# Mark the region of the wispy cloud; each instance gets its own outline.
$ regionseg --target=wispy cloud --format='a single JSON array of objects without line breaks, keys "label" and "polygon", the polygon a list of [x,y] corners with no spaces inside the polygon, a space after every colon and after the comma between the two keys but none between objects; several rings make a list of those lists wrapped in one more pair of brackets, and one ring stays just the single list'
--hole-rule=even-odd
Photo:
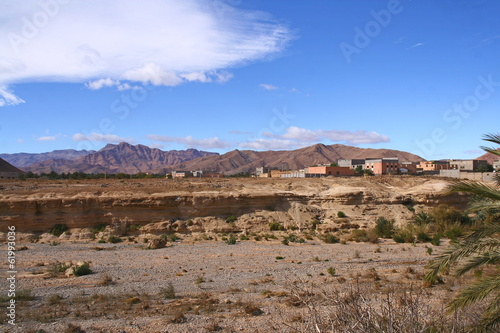
[{"label": "wispy cloud", "polygon": [[181,144],[188,148],[211,149],[223,149],[232,147],[232,144],[226,141],[222,140],[217,137],[201,139],[196,139],[191,136],[183,137],[164,136],[158,135],[148,135],[148,139],[155,141]]},{"label": "wispy cloud", "polygon": [[279,89],[278,87],[270,84],[260,84],[259,86],[265,90],[266,90],[270,91]]},{"label": "wispy cloud", "polygon": [[462,153],[464,153],[470,155],[474,155],[479,156],[485,153],[483,150],[478,149],[475,149],[471,150],[467,150]]},{"label": "wispy cloud", "polygon": [[247,149],[258,150],[273,150],[294,149],[299,148],[307,146],[307,144],[298,142],[293,140],[279,139],[266,139],[261,138],[250,141],[243,142],[239,144],[239,147]]},{"label": "wispy cloud", "polygon": [[358,130],[353,132],[344,130],[311,130],[293,126],[288,128],[287,128],[284,134],[276,135],[277,134],[264,133],[265,136],[272,138],[291,140],[299,142],[311,143],[320,142],[326,139],[335,142],[342,142],[353,145],[364,144],[372,144],[388,142],[390,141],[388,136],[379,134],[375,131],[370,132],[363,130]]},{"label": "wispy cloud", "polygon": [[16,96],[10,91],[6,85],[0,85],[0,107],[5,106],[15,105],[23,103],[25,103],[25,101],[20,98]]},{"label": "wispy cloud", "polygon": [[54,141],[58,138],[55,136],[44,136],[37,138],[37,141]]},{"label": "wispy cloud", "polygon": [[77,133],[72,136],[73,141],[87,141],[96,142],[115,143],[128,142],[133,144],[134,140],[129,138],[124,138],[117,135],[111,134],[109,134],[91,133],[87,135],[79,133]]},{"label": "wispy cloud", "polygon": [[[118,0],[96,1],[73,0],[64,4],[57,1],[49,13],[43,1],[27,0],[11,2],[0,11],[0,35],[7,37],[0,39],[1,54],[0,63],[0,106],[13,105],[25,102],[7,89],[7,85],[36,80],[40,82],[86,82],[89,89],[112,87],[123,90],[132,88],[134,83],[173,86],[188,82],[225,82],[233,76],[226,71],[239,65],[258,60],[280,52],[292,37],[290,30],[266,13],[235,8],[223,3],[223,12],[219,1],[191,0],[176,1],[168,0],[151,0],[146,4],[133,0]],[[38,13],[48,19],[29,34],[25,23]]]},{"label": "wispy cloud", "polygon": [[406,50],[409,50],[414,48],[419,47],[425,44],[420,42],[415,44],[414,44],[407,48]]}]

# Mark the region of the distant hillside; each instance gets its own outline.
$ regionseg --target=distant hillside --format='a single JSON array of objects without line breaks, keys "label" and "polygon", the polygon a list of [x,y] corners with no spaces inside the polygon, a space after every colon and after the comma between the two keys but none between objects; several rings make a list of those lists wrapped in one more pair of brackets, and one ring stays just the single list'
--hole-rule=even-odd
[{"label": "distant hillside", "polygon": [[100,150],[73,160],[56,159],[48,160],[30,165],[22,169],[36,173],[49,173],[52,171],[59,173],[77,172],[94,173],[125,173],[134,174],[140,172],[147,172],[167,166],[185,162],[194,159],[211,155],[218,155],[217,153],[201,151],[195,149],[164,151],[156,148],[152,148],[142,145],[131,145],[127,143],[121,143],[117,145],[109,144]]},{"label": "distant hillside", "polygon": [[263,151],[263,152],[248,150],[241,151],[235,150],[222,155],[214,156],[208,156],[182,163],[158,170],[158,172],[165,172],[173,170],[207,170],[231,174],[235,174],[243,172],[254,172],[256,167],[266,166],[287,169],[301,169],[312,165],[319,164],[336,163],[338,159],[384,158],[385,157],[396,157],[403,161],[414,162],[423,161],[424,159],[416,155],[401,151],[386,149],[368,149],[349,146],[339,144],[331,145],[317,144],[312,146],[300,149],[288,151]]},{"label": "distant hillside", "polygon": [[482,155],[479,157],[475,159],[478,160],[484,160],[488,161],[489,164],[493,164],[493,162],[500,160],[500,156],[494,154],[488,153],[486,153]]},{"label": "distant hillside", "polygon": [[4,154],[0,154],[0,158],[4,159],[11,164],[19,168],[25,167],[32,164],[45,161],[54,159],[69,160],[74,160],[86,155],[96,152],[92,151],[83,150],[79,151],[71,149],[66,150],[56,150],[51,152],[41,153],[26,153]]}]

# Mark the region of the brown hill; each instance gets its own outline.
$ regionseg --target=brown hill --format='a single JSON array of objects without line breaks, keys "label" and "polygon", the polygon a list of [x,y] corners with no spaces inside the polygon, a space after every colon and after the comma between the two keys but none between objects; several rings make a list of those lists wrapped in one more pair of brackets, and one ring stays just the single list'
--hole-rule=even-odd
[{"label": "brown hill", "polygon": [[266,151],[260,152],[248,150],[241,151],[235,150],[222,155],[214,156],[208,156],[182,163],[158,170],[158,172],[166,172],[174,170],[207,170],[232,174],[254,172],[257,167],[265,166],[286,169],[300,169],[317,164],[335,163],[339,159],[354,159],[396,157],[401,161],[416,162],[424,160],[424,159],[416,155],[401,151],[386,149],[368,149],[349,146],[339,144],[331,145],[317,144],[312,146],[300,149],[288,151]]},{"label": "brown hill", "polygon": [[0,172],[14,172],[23,173],[23,172],[6,161],[4,159],[0,158]]},{"label": "brown hill", "polygon": [[489,164],[493,164],[493,162],[500,160],[500,156],[494,154],[488,152],[475,159],[478,160],[486,160]]},{"label": "brown hill", "polygon": [[49,173],[52,171],[59,173],[77,172],[94,173],[123,173],[134,174],[140,172],[150,172],[155,169],[184,162],[201,157],[211,155],[219,155],[216,153],[201,151],[195,149],[164,151],[156,148],[152,148],[142,145],[132,145],[123,142],[117,145],[110,144],[98,151],[73,160],[56,159],[39,162],[24,168],[24,170],[36,173]]}]

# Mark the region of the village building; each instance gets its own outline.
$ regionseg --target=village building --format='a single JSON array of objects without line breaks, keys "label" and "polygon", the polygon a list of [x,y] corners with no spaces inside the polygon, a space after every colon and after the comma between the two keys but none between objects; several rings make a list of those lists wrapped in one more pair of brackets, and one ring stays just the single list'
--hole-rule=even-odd
[{"label": "village building", "polygon": [[479,166],[483,165],[487,166],[488,162],[485,160],[460,160],[450,159],[452,160],[448,160],[448,161],[450,165],[450,169],[455,169],[463,171],[476,171]]},{"label": "village building", "polygon": [[355,174],[354,170],[349,167],[333,166],[313,166],[315,167],[310,167],[306,169],[306,173],[310,176],[307,177],[335,176],[351,176],[355,175]]},{"label": "village building", "polygon": [[339,159],[337,162],[338,166],[343,167],[348,167],[352,169],[356,169],[359,166],[361,166],[363,170],[365,166],[365,159]]},{"label": "village building", "polygon": [[6,161],[0,158],[0,178],[1,180],[8,179],[18,179],[20,175],[24,172],[17,168],[12,165]]},{"label": "village building", "polygon": [[417,168],[424,172],[428,171],[432,171],[447,170],[452,169],[450,165],[449,161],[421,161],[417,166]]}]

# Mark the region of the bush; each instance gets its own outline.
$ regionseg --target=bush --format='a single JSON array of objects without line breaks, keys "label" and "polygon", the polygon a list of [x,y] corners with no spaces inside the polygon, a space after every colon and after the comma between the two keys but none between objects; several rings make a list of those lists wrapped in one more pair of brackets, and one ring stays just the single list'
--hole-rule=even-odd
[{"label": "bush", "polygon": [[330,268],[329,267],[327,271],[331,276],[335,276],[336,272],[335,268],[331,267]]},{"label": "bush", "polygon": [[412,233],[407,231],[399,231],[398,233],[394,234],[393,239],[396,243],[413,243],[414,241],[414,237]]},{"label": "bush", "polygon": [[166,287],[164,288],[160,288],[160,290],[159,294],[165,299],[175,299],[176,297],[175,289],[172,283],[173,282],[168,282]]},{"label": "bush", "polygon": [[51,234],[57,237],[58,237],[62,234],[69,229],[65,224],[57,224],[53,226],[53,227],[50,231]]},{"label": "bush", "polygon": [[322,238],[322,239],[325,243],[330,244],[339,243],[339,238],[332,234],[325,234]]},{"label": "bush", "polygon": [[[306,241],[303,238],[299,237],[298,236],[294,234],[289,234],[291,235],[286,236],[282,242],[283,244],[288,245],[288,241],[289,242],[298,243],[303,243]],[[285,244],[285,240],[286,242],[287,244]]]},{"label": "bush", "polygon": [[90,229],[91,232],[96,233],[101,232],[105,230],[107,226],[107,224],[103,224],[101,223]]},{"label": "bush", "polygon": [[78,277],[79,276],[87,275],[92,274],[92,269],[91,271],[90,266],[88,263],[84,263],[83,265],[75,267],[74,271],[74,275]]},{"label": "bush", "polygon": [[440,244],[441,234],[439,233],[434,235],[430,242],[432,245],[439,246]]},{"label": "bush", "polygon": [[431,241],[431,239],[425,232],[421,232],[417,234],[417,240],[420,242],[427,242]]},{"label": "bush", "polygon": [[226,218],[226,223],[231,223],[236,221],[237,219],[237,217],[233,215],[230,216]]},{"label": "bush", "polygon": [[270,224],[269,222],[270,231],[280,231],[285,230],[284,226],[277,222],[271,222]]},{"label": "bush", "polygon": [[346,216],[346,214],[344,212],[340,211],[337,213],[337,217],[341,218],[345,218]]},{"label": "bush", "polygon": [[394,232],[394,221],[392,220],[387,220],[387,219],[383,217],[379,217],[376,221],[376,225],[374,229],[376,233],[379,237],[386,238],[390,238],[393,236]]},{"label": "bush", "polygon": [[374,243],[372,244],[378,243],[378,237],[377,232],[373,229],[368,230],[358,229],[352,231],[350,236],[350,240],[357,242],[367,242]]},{"label": "bush", "polygon": [[111,236],[108,238],[108,242],[111,243],[118,243],[122,242],[122,239],[120,237],[116,236]]},{"label": "bush", "polygon": [[455,240],[460,237],[464,234],[462,227],[456,225],[449,227],[446,231],[445,229],[444,235],[445,237],[450,239],[451,240]]},{"label": "bush", "polygon": [[230,237],[224,241],[227,243],[225,244],[232,245],[236,244],[237,240],[235,236],[234,235],[230,235]]}]

